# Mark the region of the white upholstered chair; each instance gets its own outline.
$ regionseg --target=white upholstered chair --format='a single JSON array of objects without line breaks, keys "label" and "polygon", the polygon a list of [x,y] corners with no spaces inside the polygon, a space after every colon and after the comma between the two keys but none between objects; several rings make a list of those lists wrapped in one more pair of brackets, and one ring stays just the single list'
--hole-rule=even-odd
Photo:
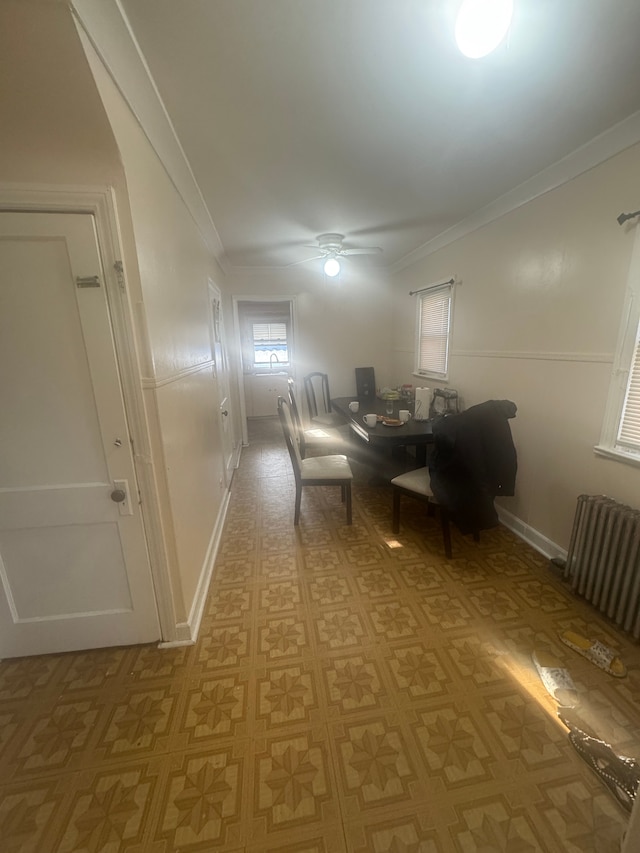
[{"label": "white upholstered chair", "polygon": [[417,499],[427,504],[429,508],[439,507],[440,517],[445,555],[448,559],[452,558],[450,528],[448,513],[443,507],[439,506],[430,489],[430,476],[428,467],[422,467],[402,474],[392,479],[391,482],[393,489],[392,529],[394,533],[398,533],[400,528],[400,503],[403,495]]},{"label": "white upholstered chair", "polygon": [[333,427],[344,424],[344,418],[336,412],[332,411],[330,395],[328,374],[319,372],[313,372],[306,375],[303,380],[310,420],[313,424]]},{"label": "white upholstered chair", "polygon": [[345,439],[337,429],[319,424],[314,424],[307,428],[303,427],[294,392],[294,380],[288,379],[288,399],[293,422],[299,445],[300,453],[303,460],[309,453],[317,455],[341,453],[344,449]]},{"label": "white upholstered chair", "polygon": [[346,519],[348,525],[352,524],[352,492],[351,487],[353,475],[346,456],[342,455],[332,455],[302,458],[297,440],[289,402],[284,397],[278,397],[277,405],[278,413],[292,464],[296,486],[294,525],[298,525],[300,517],[300,510],[302,490],[303,486],[341,486],[342,499],[346,504]]}]

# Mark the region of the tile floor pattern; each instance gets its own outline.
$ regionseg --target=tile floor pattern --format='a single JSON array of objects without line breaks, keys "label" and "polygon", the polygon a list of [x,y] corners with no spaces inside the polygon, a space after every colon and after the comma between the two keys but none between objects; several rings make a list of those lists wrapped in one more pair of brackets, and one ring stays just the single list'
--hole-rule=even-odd
[{"label": "tile floor pattern", "polygon": [[[626,754],[640,756],[640,647],[573,596],[550,571],[548,562],[503,528],[483,533],[479,545],[454,533],[452,562],[443,558],[439,526],[415,501],[404,502],[402,534],[391,536],[390,492],[359,473],[354,488],[354,525],[346,527],[338,489],[306,489],[299,530],[293,528],[293,481],[277,423],[269,420],[256,431],[234,479],[230,505],[199,640],[194,646],[164,651],[148,646],[46,656],[0,663],[0,849],[6,853],[186,853],[190,851],[337,853],[485,851],[606,853],[618,849],[628,816],[574,751],[530,660],[533,647],[552,650],[568,665],[582,697],[581,715],[597,734]],[[630,669],[627,679],[613,679],[559,643],[556,632],[569,628],[599,637],[619,651]]]}]

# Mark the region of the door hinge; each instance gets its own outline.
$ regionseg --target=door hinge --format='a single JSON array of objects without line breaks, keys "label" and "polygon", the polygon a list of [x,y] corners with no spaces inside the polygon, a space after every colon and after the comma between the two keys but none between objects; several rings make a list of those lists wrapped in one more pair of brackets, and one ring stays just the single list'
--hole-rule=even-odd
[{"label": "door hinge", "polygon": [[95,288],[100,287],[100,281],[98,275],[82,277],[76,277],[76,283],[78,288]]},{"label": "door hinge", "polygon": [[118,260],[113,265],[117,275],[117,279],[121,290],[124,291],[125,289],[125,282],[123,269],[123,265],[122,261]]}]

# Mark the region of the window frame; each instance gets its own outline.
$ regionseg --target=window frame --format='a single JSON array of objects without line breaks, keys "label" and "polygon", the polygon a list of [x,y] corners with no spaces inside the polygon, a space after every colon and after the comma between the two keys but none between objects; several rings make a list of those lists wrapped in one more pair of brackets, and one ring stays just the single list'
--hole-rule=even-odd
[{"label": "window frame", "polygon": [[253,357],[252,369],[257,370],[271,365],[268,359],[264,361],[257,361],[256,356],[257,352],[256,347],[259,343],[259,339],[256,335],[256,327],[261,326],[269,327],[269,332],[271,333],[271,327],[282,327],[284,331],[284,337],[281,338],[269,336],[262,341],[265,346],[271,344],[283,344],[286,348],[287,360],[283,361],[278,360],[278,364],[283,367],[290,367],[291,359],[290,351],[289,328],[288,323],[282,319],[278,320],[264,319],[257,320],[253,319],[250,323],[251,335],[251,345]]},{"label": "window frame", "polygon": [[[637,229],[634,242],[629,270],[627,286],[605,413],[599,444],[594,447],[596,455],[605,456],[640,468],[640,433],[637,445],[621,442],[619,437],[630,387],[633,379],[635,393],[640,392],[640,228]],[[635,360],[635,374],[633,371]]]},{"label": "window frame", "polygon": [[[416,300],[416,317],[414,351],[414,368],[413,375],[417,377],[439,381],[447,381],[449,377],[449,364],[451,352],[451,343],[453,323],[454,297],[455,280],[452,278],[448,281],[427,286],[415,292]],[[423,307],[425,299],[431,299],[443,292],[448,297],[447,327],[444,339],[444,353],[440,353],[444,359],[444,371],[432,369],[421,368],[423,339],[422,328],[422,323],[424,312]]]}]

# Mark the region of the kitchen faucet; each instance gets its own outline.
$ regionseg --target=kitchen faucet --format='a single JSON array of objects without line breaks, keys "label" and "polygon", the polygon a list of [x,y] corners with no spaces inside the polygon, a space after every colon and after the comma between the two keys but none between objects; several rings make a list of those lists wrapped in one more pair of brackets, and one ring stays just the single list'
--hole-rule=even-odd
[{"label": "kitchen faucet", "polygon": [[278,353],[272,352],[270,356],[270,369],[273,369],[273,360],[275,357],[276,364],[279,364],[279,360],[277,354]]}]

